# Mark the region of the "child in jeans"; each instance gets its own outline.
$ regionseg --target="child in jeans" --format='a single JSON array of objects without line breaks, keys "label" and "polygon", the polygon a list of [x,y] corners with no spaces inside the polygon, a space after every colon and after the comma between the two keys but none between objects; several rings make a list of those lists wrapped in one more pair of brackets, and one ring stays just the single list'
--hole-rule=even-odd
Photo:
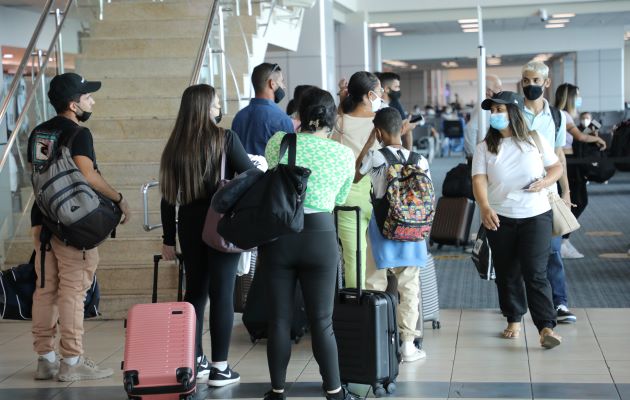
[{"label": "child in jeans", "polygon": [[[400,303],[397,309],[397,317],[402,344],[402,358],[404,362],[411,362],[426,358],[426,352],[414,345],[414,339],[421,336],[421,332],[416,329],[423,325],[418,323],[420,315],[420,294],[419,267],[425,267],[427,256],[427,248],[424,241],[396,241],[385,238],[381,232],[372,213],[368,228],[368,236],[376,269],[367,268],[366,289],[384,291],[387,287],[387,272],[391,273],[397,278]],[[401,133],[402,121],[400,114],[394,108],[384,108],[377,112],[373,121],[374,127],[356,162],[355,183],[362,179],[365,174],[370,174],[374,198],[381,199],[386,193],[388,163],[380,151],[371,150],[375,141],[401,159],[408,160],[410,151],[402,147]],[[428,162],[424,157],[420,157],[417,165],[430,177]]]}]

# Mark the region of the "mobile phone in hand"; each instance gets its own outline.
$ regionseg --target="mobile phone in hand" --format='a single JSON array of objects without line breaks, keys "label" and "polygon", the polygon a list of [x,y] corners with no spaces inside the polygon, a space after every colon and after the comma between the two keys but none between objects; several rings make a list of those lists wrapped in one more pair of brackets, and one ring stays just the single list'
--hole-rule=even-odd
[{"label": "mobile phone in hand", "polygon": [[408,122],[413,123],[423,120],[423,116],[421,114],[417,114],[417,115],[411,117],[410,121]]}]

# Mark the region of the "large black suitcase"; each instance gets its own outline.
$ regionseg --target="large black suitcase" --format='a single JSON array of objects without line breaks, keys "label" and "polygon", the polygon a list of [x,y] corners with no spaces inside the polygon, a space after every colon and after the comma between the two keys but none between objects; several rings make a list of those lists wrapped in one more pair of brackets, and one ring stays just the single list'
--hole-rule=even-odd
[{"label": "large black suitcase", "polygon": [[[265,284],[265,277],[266,269],[258,264],[248,293],[242,318],[243,323],[248,331],[252,342],[268,337],[268,317],[267,288]],[[291,339],[297,344],[308,330],[308,322],[301,287],[298,281],[296,285],[293,315],[291,329]]]},{"label": "large black suitcase", "polygon": [[[395,381],[398,375],[401,357],[399,345],[399,335],[396,317],[396,298],[393,294],[385,292],[362,290],[359,284],[359,288],[340,289],[337,294],[333,316],[333,328],[337,342],[340,373],[342,384],[352,383],[367,384],[371,386],[376,397],[381,397],[395,392],[396,386]],[[343,211],[355,211],[357,216],[357,241],[362,233],[360,226],[360,207],[336,207],[335,212],[335,223],[338,210]],[[357,245],[357,281],[361,283],[360,252],[360,247]]]}]

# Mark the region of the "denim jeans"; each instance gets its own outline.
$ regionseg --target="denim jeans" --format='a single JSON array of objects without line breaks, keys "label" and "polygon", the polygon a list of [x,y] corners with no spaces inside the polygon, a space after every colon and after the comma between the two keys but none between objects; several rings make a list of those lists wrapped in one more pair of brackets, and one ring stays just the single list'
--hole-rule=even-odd
[{"label": "denim jeans", "polygon": [[550,252],[547,264],[547,276],[552,288],[552,294],[554,306],[556,308],[560,305],[568,306],[567,297],[565,272],[562,259],[560,253],[562,238],[561,236],[552,237],[551,244],[551,252]]}]

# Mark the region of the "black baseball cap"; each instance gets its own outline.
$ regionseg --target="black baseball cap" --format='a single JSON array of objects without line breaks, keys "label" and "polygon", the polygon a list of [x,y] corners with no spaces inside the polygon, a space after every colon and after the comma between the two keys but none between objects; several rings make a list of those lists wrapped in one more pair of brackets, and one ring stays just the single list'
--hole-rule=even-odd
[{"label": "black baseball cap", "polygon": [[511,104],[515,105],[522,111],[524,108],[524,97],[516,92],[508,91],[502,91],[495,94],[492,98],[486,99],[481,103],[481,108],[485,110],[490,110],[492,104]]},{"label": "black baseball cap", "polygon": [[65,73],[55,76],[50,83],[50,88],[48,92],[48,96],[51,101],[61,101],[70,100],[73,96],[96,92],[101,88],[101,81],[87,81],[81,76],[75,73]]}]

